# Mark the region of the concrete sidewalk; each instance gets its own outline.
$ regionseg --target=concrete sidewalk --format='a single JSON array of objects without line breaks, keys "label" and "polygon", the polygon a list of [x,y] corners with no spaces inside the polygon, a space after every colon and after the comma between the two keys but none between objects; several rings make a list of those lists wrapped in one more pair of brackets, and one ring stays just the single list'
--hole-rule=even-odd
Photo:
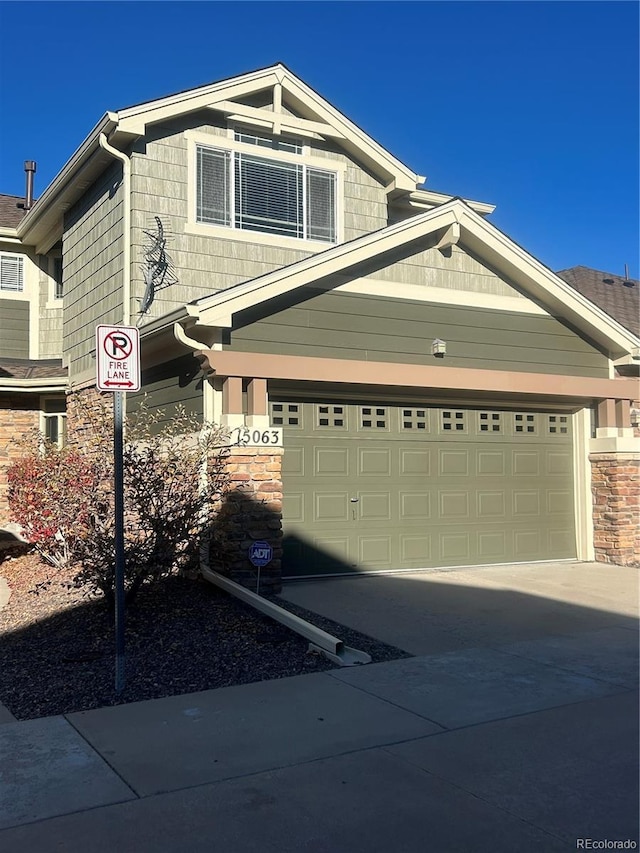
[{"label": "concrete sidewalk", "polygon": [[[519,567],[460,573],[429,573],[410,582],[403,606],[388,597],[393,586],[400,595],[398,578],[328,581],[314,599],[333,619],[344,608],[384,611],[377,620],[379,632],[403,632],[397,618],[409,619],[411,598],[417,611],[426,605],[417,588],[432,602],[431,647],[408,659],[344,669],[0,726],[0,848],[15,853],[113,853],[177,853],[267,851],[466,853],[576,850],[577,839],[638,841],[638,636],[632,614],[637,597],[637,572],[610,567],[582,566],[590,592],[571,590],[578,564],[554,565],[534,577]],[[478,602],[497,601],[484,615],[461,607],[474,590]],[[286,598],[312,595],[316,583],[286,588]],[[521,618],[512,620],[505,606],[518,599],[522,606]],[[405,647],[419,641],[414,626],[405,623]],[[458,597],[458,618],[443,616]]]}]

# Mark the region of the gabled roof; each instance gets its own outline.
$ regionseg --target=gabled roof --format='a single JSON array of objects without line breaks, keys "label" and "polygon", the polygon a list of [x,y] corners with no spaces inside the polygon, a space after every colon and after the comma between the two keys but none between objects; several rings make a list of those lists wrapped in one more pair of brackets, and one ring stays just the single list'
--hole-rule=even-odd
[{"label": "gabled roof", "polygon": [[557,275],[626,328],[633,332],[636,336],[640,336],[640,281],[633,279],[629,279],[583,266],[578,266],[559,271]]},{"label": "gabled roof", "polygon": [[235,313],[315,282],[339,275],[357,275],[358,266],[366,262],[368,270],[378,261],[381,268],[404,251],[407,257],[430,246],[446,247],[457,243],[471,252],[484,263],[502,275],[518,289],[550,313],[570,323],[616,358],[628,355],[640,345],[638,337],[609,316],[459,199],[454,199],[434,209],[332,248],[267,274],[188,304],[181,317],[190,317],[193,325],[204,327],[232,327]]},{"label": "gabled roof", "polygon": [[[44,253],[60,236],[55,232],[65,211],[79,198],[93,180],[113,161],[98,143],[103,133],[112,146],[124,150],[145,133],[150,126],[191,113],[210,110],[222,114],[230,121],[237,121],[278,134],[287,133],[309,138],[332,140],[371,171],[385,186],[390,200],[401,200],[413,207],[432,207],[452,197],[418,188],[424,179],[394,156],[282,64],[282,63],[105,114],[18,226],[18,236]],[[481,202],[469,201],[473,208],[484,214],[491,213],[495,206]]]},{"label": "gabled roof", "polygon": [[[424,179],[392,155],[293,73],[283,63],[278,64],[124,109],[117,112],[118,127],[116,132],[144,135],[149,125],[197,111],[211,109],[223,113],[230,119],[264,128],[272,132],[334,139],[351,154],[362,161],[387,184],[390,191],[413,192]],[[266,93],[269,99],[266,107],[249,106],[245,101],[259,93]]]}]

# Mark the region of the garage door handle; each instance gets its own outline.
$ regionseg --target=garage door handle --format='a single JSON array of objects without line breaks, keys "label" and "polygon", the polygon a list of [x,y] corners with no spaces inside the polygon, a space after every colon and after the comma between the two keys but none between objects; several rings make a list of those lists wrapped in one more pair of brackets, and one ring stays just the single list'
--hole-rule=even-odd
[{"label": "garage door handle", "polygon": [[359,499],[358,497],[351,497],[349,502],[356,503],[360,500]]}]

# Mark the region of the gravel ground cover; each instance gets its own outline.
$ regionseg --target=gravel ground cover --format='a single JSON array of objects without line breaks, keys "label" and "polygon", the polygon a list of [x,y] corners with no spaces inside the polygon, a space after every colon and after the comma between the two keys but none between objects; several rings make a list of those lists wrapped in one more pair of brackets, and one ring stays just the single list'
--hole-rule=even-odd
[{"label": "gravel ground cover", "polygon": [[[31,554],[0,563],[0,575],[6,577],[13,595],[0,614],[0,700],[17,719],[29,719],[166,696],[332,669],[336,666],[320,654],[308,652],[308,641],[205,581],[174,577],[142,590],[126,618],[126,688],[119,694],[114,691],[114,627],[101,601],[84,597],[80,591],[65,588],[65,576],[58,573],[50,586],[34,592],[50,576],[52,571]],[[276,602],[380,661],[409,657],[407,653],[276,598]]]}]

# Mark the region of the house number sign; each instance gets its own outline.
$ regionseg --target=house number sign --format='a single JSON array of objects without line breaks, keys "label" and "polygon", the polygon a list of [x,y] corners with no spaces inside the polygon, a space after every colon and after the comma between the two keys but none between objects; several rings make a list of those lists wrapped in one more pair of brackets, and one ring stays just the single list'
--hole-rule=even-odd
[{"label": "house number sign", "polygon": [[232,430],[232,444],[245,447],[248,446],[258,446],[283,447],[283,432],[282,428],[272,427],[265,429],[245,427],[237,427]]}]

